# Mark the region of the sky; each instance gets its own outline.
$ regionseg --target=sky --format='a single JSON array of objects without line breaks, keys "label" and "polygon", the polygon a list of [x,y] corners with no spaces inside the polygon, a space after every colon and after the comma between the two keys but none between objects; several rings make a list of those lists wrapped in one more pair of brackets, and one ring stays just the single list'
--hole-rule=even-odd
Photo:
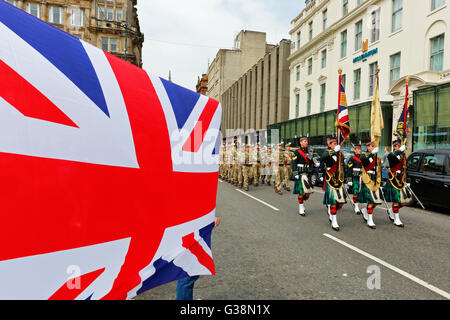
[{"label": "sky", "polygon": [[232,48],[235,37],[242,29],[267,32],[267,44],[277,44],[283,39],[290,39],[289,33],[291,20],[297,16],[304,7],[304,0],[138,0],[137,9],[141,30],[145,38],[143,49],[143,68],[148,72],[161,77],[167,80],[170,69],[173,82],[194,91],[198,77],[207,72],[208,64],[213,61],[219,49],[224,48]]}]

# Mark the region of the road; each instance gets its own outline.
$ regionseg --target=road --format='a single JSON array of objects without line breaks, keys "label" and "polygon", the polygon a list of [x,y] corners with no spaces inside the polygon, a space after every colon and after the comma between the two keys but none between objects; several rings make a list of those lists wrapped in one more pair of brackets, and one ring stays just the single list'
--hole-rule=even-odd
[{"label": "road", "polygon": [[[329,224],[325,208],[322,204],[323,192],[318,187],[306,204],[307,217],[298,216],[298,204],[294,195],[285,191],[281,196],[274,193],[273,188],[266,185],[250,186],[249,192],[245,192],[220,179],[217,200],[217,214],[222,220],[221,225],[213,231],[212,249],[216,266],[216,276],[201,276],[195,285],[194,299],[209,300],[337,300],[347,299],[380,300],[433,300],[450,299],[450,215],[408,207],[402,208],[400,212],[405,228],[395,227],[388,218],[386,210],[377,207],[374,214],[375,230],[368,228],[361,216],[354,214],[350,205],[345,205],[343,210],[338,213],[339,232],[334,231]],[[135,298],[139,300],[171,300],[175,299],[176,281],[153,289]]]}]

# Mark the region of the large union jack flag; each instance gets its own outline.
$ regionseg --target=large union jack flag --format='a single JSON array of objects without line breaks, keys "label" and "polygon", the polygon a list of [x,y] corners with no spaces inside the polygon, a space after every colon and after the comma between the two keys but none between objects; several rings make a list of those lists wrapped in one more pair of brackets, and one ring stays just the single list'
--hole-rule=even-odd
[{"label": "large union jack flag", "polygon": [[210,239],[214,222],[218,176],[218,155],[220,139],[221,106],[218,102],[152,75],[48,24],[0,0],[0,204],[1,208],[0,239],[0,299],[129,299],[150,288],[190,275],[215,274]]}]

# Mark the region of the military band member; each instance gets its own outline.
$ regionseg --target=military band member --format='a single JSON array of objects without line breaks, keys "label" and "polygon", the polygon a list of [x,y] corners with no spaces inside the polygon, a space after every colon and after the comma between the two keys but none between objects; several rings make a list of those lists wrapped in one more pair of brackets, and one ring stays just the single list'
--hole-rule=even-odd
[{"label": "military band member", "polygon": [[282,149],[282,144],[284,143],[279,143],[277,146],[277,150],[272,155],[273,173],[275,174],[274,189],[277,194],[282,195],[282,191],[281,190],[284,179],[285,152]]},{"label": "military band member", "polygon": [[399,209],[404,206],[412,200],[412,196],[407,187],[406,178],[406,159],[404,151],[406,150],[405,144],[401,146],[399,141],[395,141],[393,144],[393,152],[389,153],[386,160],[389,161],[389,166],[388,181],[384,189],[385,200],[392,203],[393,217],[390,216],[391,221],[393,220],[395,226],[404,227],[404,226],[399,217]]},{"label": "military band member", "polygon": [[287,143],[285,147],[285,151],[284,152],[285,156],[284,169],[284,179],[283,186],[284,184],[284,189],[289,192],[291,191],[290,186],[290,179],[292,175],[292,166],[294,154],[290,149],[291,145],[291,143]]},{"label": "military band member", "polygon": [[353,195],[353,200],[355,213],[359,215],[361,211],[358,204],[358,197],[360,192],[361,184],[361,171],[362,165],[361,156],[362,152],[361,145],[358,144],[353,147],[354,156],[349,159],[347,163],[347,176],[349,189],[348,192]]},{"label": "military band member", "polygon": [[333,137],[327,139],[328,147],[322,154],[321,161],[325,167],[325,186],[324,184],[325,192],[323,202],[323,204],[327,206],[328,210],[330,223],[333,230],[339,231],[339,226],[337,222],[337,212],[342,209],[343,206],[346,202],[343,188],[343,184],[345,179],[344,164],[344,157],[340,150],[340,145],[337,144],[337,139]]},{"label": "military band member", "polygon": [[367,204],[367,208],[362,208],[362,215],[367,224],[371,229],[375,229],[376,225],[373,221],[373,216],[375,207],[383,202],[380,194],[381,176],[381,158],[377,156],[378,150],[372,141],[366,144],[368,152],[362,153],[361,157],[362,165],[362,169],[361,178],[362,182],[361,189],[358,198],[358,202]]},{"label": "military band member", "polygon": [[313,166],[313,151],[308,146],[308,137],[302,137],[299,139],[300,143],[300,149],[293,151],[293,163],[295,179],[293,194],[298,194],[299,212],[300,216],[305,216],[306,212],[305,211],[304,202],[308,200],[310,196],[313,191],[313,187],[311,183],[310,177],[311,169]]}]

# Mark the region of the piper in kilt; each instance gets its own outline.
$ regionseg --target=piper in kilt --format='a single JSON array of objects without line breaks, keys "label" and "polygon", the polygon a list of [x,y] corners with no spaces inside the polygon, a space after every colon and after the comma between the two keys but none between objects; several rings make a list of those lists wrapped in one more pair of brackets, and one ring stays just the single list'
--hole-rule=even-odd
[{"label": "piper in kilt", "polygon": [[348,183],[349,188],[348,193],[353,195],[353,201],[355,206],[354,209],[356,214],[362,214],[358,205],[358,197],[360,192],[361,186],[361,170],[362,166],[361,155],[362,152],[361,145],[354,145],[353,153],[354,151],[354,156],[348,160],[347,165],[347,172],[346,172]]},{"label": "piper in kilt", "polygon": [[324,195],[323,204],[327,206],[328,210],[329,218],[332,229],[339,232],[339,226],[337,222],[337,211],[341,210],[346,201],[343,189],[343,184],[345,179],[344,164],[344,157],[340,150],[340,145],[337,144],[337,138],[328,138],[328,149],[325,150],[321,158],[321,162],[325,168],[324,189],[325,193]]},{"label": "piper in kilt", "polygon": [[393,144],[393,152],[389,153],[387,158],[389,162],[390,169],[388,175],[388,181],[384,189],[385,198],[386,202],[390,202],[393,203],[392,207],[394,218],[390,217],[391,221],[393,220],[394,224],[399,227],[404,227],[404,226],[399,217],[399,209],[411,201],[412,196],[407,187],[406,178],[406,159],[404,151],[406,150],[405,145],[401,146],[399,141],[395,141]]},{"label": "piper in kilt", "polygon": [[373,221],[373,215],[375,207],[383,202],[380,194],[381,178],[381,159],[377,156],[378,150],[372,141],[366,144],[368,152],[361,154],[362,168],[361,178],[362,182],[361,190],[358,197],[358,201],[361,203],[367,203],[367,208],[362,208],[363,217],[369,227],[375,230],[376,226]]},{"label": "piper in kilt", "polygon": [[310,196],[313,191],[313,187],[310,178],[310,170],[312,163],[313,153],[312,149],[308,148],[308,137],[302,137],[299,139],[300,143],[300,149],[293,151],[293,158],[294,174],[295,180],[293,192],[294,194],[298,194],[299,212],[300,216],[305,216],[305,211],[304,202],[308,200]]}]

